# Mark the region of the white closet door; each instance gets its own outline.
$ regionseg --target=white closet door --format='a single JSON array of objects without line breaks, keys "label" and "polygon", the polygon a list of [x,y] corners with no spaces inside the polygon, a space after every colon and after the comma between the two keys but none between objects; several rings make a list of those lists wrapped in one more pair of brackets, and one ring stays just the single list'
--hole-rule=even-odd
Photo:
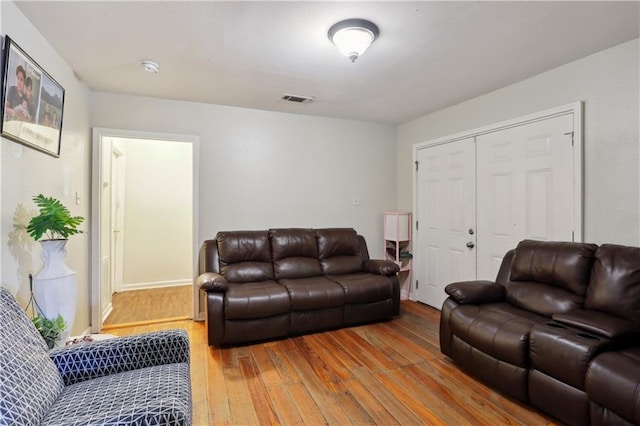
[{"label": "white closet door", "polygon": [[417,218],[419,225],[417,232],[419,244],[416,274],[418,285],[416,296],[419,301],[440,309],[447,296],[443,288],[448,284],[455,281],[475,279],[476,271],[475,246],[475,156],[474,139],[470,138],[422,149],[417,154],[418,167],[417,176],[418,205]]},{"label": "white closet door", "polygon": [[504,254],[524,239],[573,241],[574,174],[572,134],[573,130],[573,114],[566,114],[483,135],[476,137],[477,161],[477,278],[494,280]]}]

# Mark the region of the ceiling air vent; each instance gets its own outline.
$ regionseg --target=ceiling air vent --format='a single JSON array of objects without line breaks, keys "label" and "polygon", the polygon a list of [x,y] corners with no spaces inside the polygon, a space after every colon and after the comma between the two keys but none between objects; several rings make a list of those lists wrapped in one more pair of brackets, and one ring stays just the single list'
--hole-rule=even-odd
[{"label": "ceiling air vent", "polygon": [[281,99],[286,101],[298,103],[309,103],[313,101],[314,97],[289,94],[284,94]]}]

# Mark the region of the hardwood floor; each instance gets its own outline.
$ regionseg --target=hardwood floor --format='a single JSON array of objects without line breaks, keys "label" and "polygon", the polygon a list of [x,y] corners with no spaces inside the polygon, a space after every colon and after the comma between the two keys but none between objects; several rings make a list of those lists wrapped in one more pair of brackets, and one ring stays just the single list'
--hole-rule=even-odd
[{"label": "hardwood floor", "polygon": [[103,324],[103,330],[108,330],[113,326],[134,323],[173,319],[177,318],[186,319],[191,318],[192,312],[192,286],[179,286],[140,290],[132,290],[114,294],[112,299],[113,309]]},{"label": "hardwood floor", "polygon": [[243,346],[224,348],[207,346],[204,322],[182,321],[117,329],[109,332],[118,336],[172,328],[185,328],[190,335],[194,425],[240,424],[331,425],[364,424],[399,425],[554,425],[558,423],[536,411],[496,392],[463,373],[439,351],[438,336],[439,311],[416,302],[402,301],[401,316],[391,321]]}]

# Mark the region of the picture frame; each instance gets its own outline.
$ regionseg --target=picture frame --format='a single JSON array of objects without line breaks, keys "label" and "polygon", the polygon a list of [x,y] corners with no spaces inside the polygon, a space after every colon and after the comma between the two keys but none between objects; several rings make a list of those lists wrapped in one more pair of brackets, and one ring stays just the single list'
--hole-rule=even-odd
[{"label": "picture frame", "polygon": [[0,131],[1,136],[55,157],[60,156],[65,89],[59,84],[22,49],[10,37],[5,35],[3,40],[2,89],[1,107],[2,115]]}]

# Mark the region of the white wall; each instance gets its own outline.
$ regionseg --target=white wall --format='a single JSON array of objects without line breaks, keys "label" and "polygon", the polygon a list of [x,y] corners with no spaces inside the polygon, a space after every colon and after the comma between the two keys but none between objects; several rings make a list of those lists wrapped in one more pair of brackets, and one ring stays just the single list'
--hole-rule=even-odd
[{"label": "white wall", "polygon": [[124,249],[123,282],[124,290],[191,283],[194,259],[192,251],[192,182],[193,178],[192,163],[192,147],[191,143],[136,139],[116,139],[119,147],[123,149],[125,160],[125,197],[123,240]]},{"label": "white wall", "polygon": [[[1,139],[1,192],[2,196],[0,232],[2,237],[1,284],[15,294],[20,303],[25,305],[29,297],[28,273],[36,274],[42,266],[40,245],[34,242],[17,224],[28,223],[27,213],[37,209],[31,198],[40,193],[58,198],[70,209],[72,214],[85,217],[87,221],[80,227],[86,232],[89,228],[88,220],[90,212],[89,172],[90,168],[90,138],[88,89],[75,77],[74,73],[37,30],[11,2],[1,1],[1,34],[7,34],[59,83],[65,90],[65,98],[60,159],[53,157],[6,139]],[[67,246],[66,264],[77,273],[78,291],[78,306],[72,334],[84,331],[90,324],[89,306],[89,235],[85,233],[71,237]],[[76,191],[80,196],[80,205],[75,204]]]},{"label": "white wall", "polygon": [[[199,160],[199,240],[212,239],[219,230],[262,229],[281,227],[324,227],[339,226],[352,227],[365,236],[372,257],[382,257],[382,215],[384,210],[394,210],[396,203],[396,126],[196,103],[103,93],[92,93],[90,110],[92,126],[130,130],[198,135],[200,139]],[[353,198],[361,199],[361,206],[353,206]]]},{"label": "white wall", "polygon": [[[636,39],[496,91],[448,108],[424,116],[398,126],[398,208],[411,210],[413,206],[413,145],[419,143],[577,101],[584,101],[584,240],[588,242],[638,245],[640,233],[639,188],[639,151],[640,41]],[[473,78],[473,65],[469,64],[469,78]]]}]

